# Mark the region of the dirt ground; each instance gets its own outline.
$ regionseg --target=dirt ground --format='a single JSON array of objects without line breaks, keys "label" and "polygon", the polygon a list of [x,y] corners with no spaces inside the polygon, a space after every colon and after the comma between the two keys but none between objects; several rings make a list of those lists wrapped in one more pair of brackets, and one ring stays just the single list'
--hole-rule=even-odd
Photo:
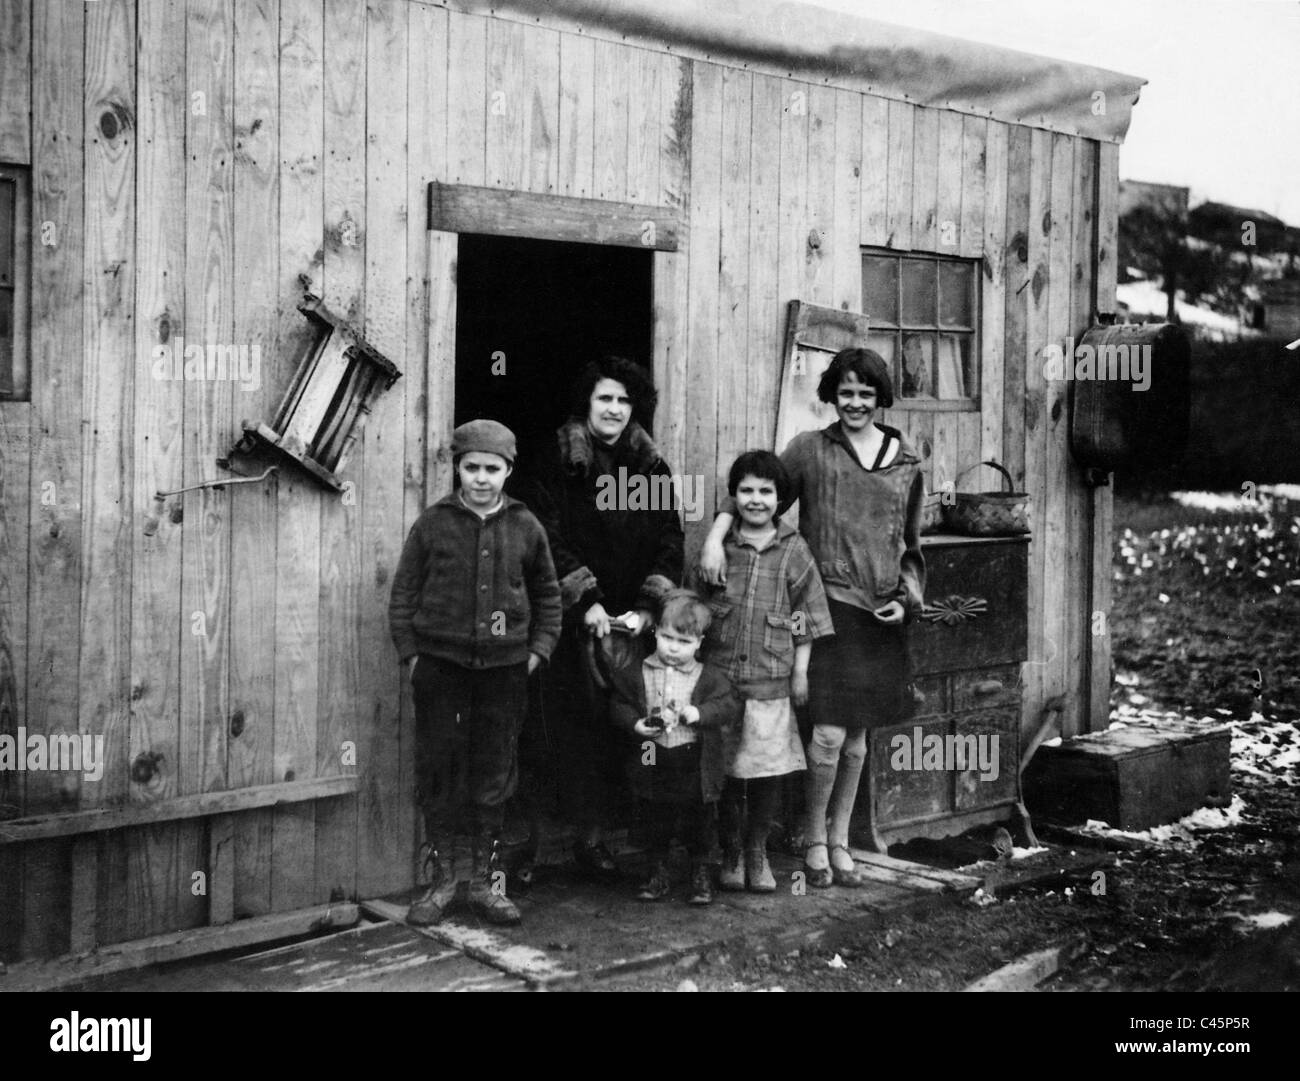
[{"label": "dirt ground", "polygon": [[955,990],[1032,951],[1075,943],[1072,959],[1040,986],[1043,991],[1280,991],[1300,988],[1300,897],[1300,809],[1297,805],[1300,693],[1300,504],[1264,495],[1254,501],[1210,496],[1191,506],[1173,499],[1117,499],[1114,597],[1110,623],[1116,676],[1112,721],[1168,714],[1233,728],[1233,811],[1207,815],[1236,823],[1225,828],[1165,831],[1139,839],[1113,838],[1095,847],[1071,844],[1006,864],[982,864],[996,882],[989,895],[930,906],[828,946],[777,956],[734,957],[721,953],[687,957],[673,970],[633,974],[602,984],[610,989],[791,990]]}]

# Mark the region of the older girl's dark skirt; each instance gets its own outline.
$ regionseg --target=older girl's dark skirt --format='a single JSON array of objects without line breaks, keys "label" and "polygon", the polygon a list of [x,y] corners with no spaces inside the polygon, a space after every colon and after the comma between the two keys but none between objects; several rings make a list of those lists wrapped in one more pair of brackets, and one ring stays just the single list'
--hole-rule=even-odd
[{"label": "older girl's dark skirt", "polygon": [[883,625],[866,610],[828,599],[835,635],[814,641],[809,666],[809,703],[806,715],[810,723],[834,725],[851,730],[870,729],[902,722],[906,688],[910,677],[904,625]]}]

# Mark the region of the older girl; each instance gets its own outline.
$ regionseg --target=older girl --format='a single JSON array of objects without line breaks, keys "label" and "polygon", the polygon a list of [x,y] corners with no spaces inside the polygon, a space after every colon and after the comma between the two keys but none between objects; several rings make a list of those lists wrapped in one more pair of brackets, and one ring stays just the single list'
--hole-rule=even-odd
[{"label": "older girl", "polygon": [[[819,382],[818,398],[836,408],[838,420],[822,430],[797,434],[780,457],[792,484],[782,512],[797,498],[800,506],[800,529],[817,562],[826,590],[836,635],[815,641],[809,666],[809,711],[814,728],[807,748],[805,862],[810,884],[861,886],[848,846],[850,820],[866,755],[868,730],[901,720],[908,670],[904,624],[920,614],[924,584],[924,566],[919,540],[924,484],[918,455],[901,430],[874,422],[875,411],[893,404],[893,387],[883,358],[870,350],[855,347],[837,353]],[[734,517],[735,503],[728,501],[710,533],[701,556],[701,571],[712,581],[725,581],[725,557],[721,542]]]}]

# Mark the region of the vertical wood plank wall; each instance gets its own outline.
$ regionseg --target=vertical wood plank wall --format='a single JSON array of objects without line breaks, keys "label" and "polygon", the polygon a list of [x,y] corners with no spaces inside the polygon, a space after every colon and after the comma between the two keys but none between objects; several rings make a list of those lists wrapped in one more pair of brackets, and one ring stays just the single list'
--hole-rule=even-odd
[{"label": "vertical wood plank wall", "polygon": [[[32,166],[32,227],[53,223],[55,243],[32,245],[31,402],[0,402],[0,731],[104,734],[108,763],[100,782],[49,772],[0,777],[0,802],[35,814],[348,772],[361,774],[358,797],[240,814],[216,831],[191,821],[71,841],[0,847],[0,954],[34,956],[409,885],[414,844],[411,703],[386,636],[387,591],[406,528],[446,484],[455,238],[426,233],[422,200],[429,180],[683,207],[689,224],[679,252],[655,254],[655,371],[661,394],[656,433],[674,470],[704,476],[706,520],[687,525],[693,555],[735,453],[772,442],[786,304],[793,299],[860,309],[861,245],[949,254],[982,261],[980,412],[889,411],[927,454],[926,477],[936,486],[983,457],[999,457],[1034,497],[1029,663],[1025,667],[1025,726],[1033,725],[1046,698],[1066,694],[1068,733],[1089,728],[1088,705],[1104,710],[1109,646],[1090,637],[1090,608],[1108,603],[1107,490],[1093,503],[1068,455],[1065,387],[1042,380],[1041,349],[1085,329],[1095,306],[1113,305],[1116,147],[533,25],[457,13],[415,0],[111,0],[91,5],[0,0],[0,162]],[[148,535],[154,492],[213,478],[243,419],[269,419],[290,378],[290,358],[306,327],[295,306],[306,289],[355,322],[405,373],[380,403],[344,472],[350,492],[333,496],[287,468],[267,483],[171,498]],[[245,347],[262,361],[256,385],[154,379],[154,350],[184,347],[183,343]],[[234,868],[225,893],[195,894],[191,875],[217,864]],[[967,491],[996,482],[975,470],[960,485]],[[74,934],[73,908],[98,914]]]}]

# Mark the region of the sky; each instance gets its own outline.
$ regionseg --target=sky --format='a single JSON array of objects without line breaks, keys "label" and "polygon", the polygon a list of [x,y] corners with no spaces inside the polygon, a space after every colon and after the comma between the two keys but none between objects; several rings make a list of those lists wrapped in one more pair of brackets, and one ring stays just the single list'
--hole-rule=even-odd
[{"label": "sky", "polygon": [[1208,199],[1271,213],[1300,226],[1300,3],[1295,0],[814,0],[816,6],[1104,68],[1147,79],[1120,154],[1121,178],[1190,186],[1192,205]]}]

